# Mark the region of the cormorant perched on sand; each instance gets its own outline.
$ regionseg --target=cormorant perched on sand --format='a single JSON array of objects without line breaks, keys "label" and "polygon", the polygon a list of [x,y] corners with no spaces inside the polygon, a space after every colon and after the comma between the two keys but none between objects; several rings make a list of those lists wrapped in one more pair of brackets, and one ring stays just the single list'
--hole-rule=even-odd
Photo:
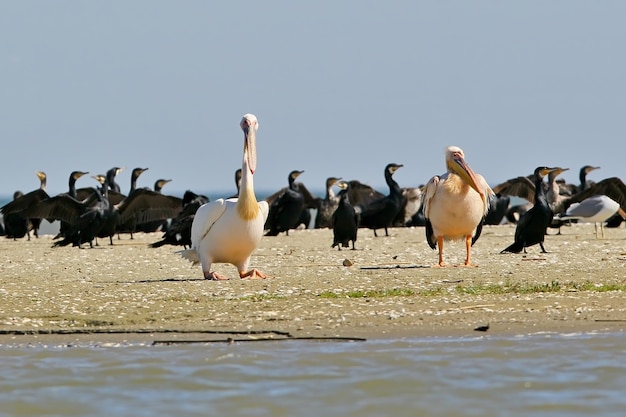
[{"label": "cormorant perched on sand", "polygon": [[[150,222],[146,222],[137,224],[136,230],[141,232],[148,233],[159,231],[159,230],[164,231],[168,228],[168,219],[162,221],[160,220]],[[161,194],[164,186],[168,183],[172,181],[171,179],[158,179],[154,185],[154,192]]]},{"label": "cormorant perched on sand", "polygon": [[[118,238],[120,233],[129,233],[132,240],[134,238],[133,233],[138,231],[138,222],[136,217],[131,217],[127,221],[123,222],[117,226],[118,230]],[[138,188],[137,185],[137,181],[140,175],[149,168],[141,168],[137,167],[132,170],[131,174],[129,191],[127,195],[124,199],[125,200],[132,196]],[[107,183],[109,180],[110,172],[116,169],[115,167],[107,172]],[[119,184],[115,188],[119,188]],[[110,183],[109,186],[111,188]],[[147,188],[143,188],[144,190]]]},{"label": "cormorant perched on sand", "polygon": [[162,240],[152,243],[150,246],[154,248],[166,245],[181,245],[186,249],[191,246],[191,228],[195,214],[199,207],[209,202],[209,198],[203,195],[198,195],[189,190],[184,193],[182,201],[182,210],[177,216],[173,218],[169,226],[162,236]]},{"label": "cormorant perched on sand", "polygon": [[[307,209],[305,200],[314,201],[314,199],[305,187],[295,181],[304,171],[294,170],[288,176],[288,187],[272,195],[265,200],[270,204],[269,213],[264,227],[267,231],[266,236],[276,236],[280,233],[285,231],[288,236],[288,231],[297,227],[301,224],[303,211]],[[303,193],[306,192],[308,196]]]},{"label": "cormorant perched on sand", "polygon": [[522,215],[517,223],[513,243],[501,251],[501,253],[518,253],[522,251],[526,252],[526,248],[534,245],[539,244],[543,253],[547,253],[543,244],[547,228],[551,224],[553,217],[553,212],[548,203],[546,196],[546,189],[542,179],[557,168],[539,167],[534,170],[535,181],[534,186],[534,205],[526,212]]},{"label": "cormorant perched on sand", "polygon": [[15,239],[27,236],[30,241],[30,231],[32,230],[35,236],[38,237],[38,231],[42,219],[36,218],[28,218],[22,212],[29,207],[50,197],[46,191],[47,177],[45,173],[37,170],[36,174],[40,181],[40,187],[24,195],[21,191],[16,191],[13,196],[13,200],[2,207],[0,211],[3,215],[5,226],[5,237]]},{"label": "cormorant perched on sand", "polygon": [[[333,188],[342,178],[336,177],[328,177],[325,184],[326,186],[325,198],[316,198],[317,211],[314,228],[327,228],[331,227],[331,218],[339,203],[340,197],[335,194]],[[347,189],[347,182],[345,187]]]},{"label": "cormorant perched on sand", "polygon": [[[5,210],[6,204],[2,209],[5,233],[4,234],[7,238],[11,238],[15,240],[28,236],[28,240],[30,240],[30,231],[32,228],[32,224],[29,219],[22,214],[21,211],[15,211]],[[18,190],[14,192],[12,202],[19,202],[20,199],[24,198],[24,193]]]},{"label": "cormorant perched on sand", "polygon": [[[535,196],[535,173],[525,177],[522,176],[510,179],[494,187],[494,191],[498,195],[507,195],[519,197],[528,200],[528,203],[519,204],[509,208],[506,212],[507,220],[511,223],[516,223],[522,215],[532,207]],[[567,192],[558,181],[557,178],[560,174],[568,170],[568,168],[555,167],[548,175],[548,182],[540,182],[545,192],[546,199],[553,213],[561,212],[562,202],[566,197],[565,193]],[[549,227],[559,228],[563,224],[553,220]]]},{"label": "cormorant perched on sand", "polygon": [[[78,197],[78,193],[76,187],[76,181],[83,176],[88,174],[88,172],[78,171],[74,171],[70,173],[68,181],[68,190],[67,194],[71,197],[80,201],[88,198],[90,194],[97,190],[92,187],[88,188],[84,188],[83,195],[84,198],[80,199]],[[63,237],[69,226],[68,222],[61,220],[60,223],[59,233],[53,238],[56,239]],[[52,197],[50,198],[54,199],[58,197],[58,196]]]},{"label": "cormorant perched on sand", "polygon": [[373,201],[357,209],[360,218],[359,227],[369,228],[373,230],[375,236],[377,236],[376,229],[385,229],[385,236],[388,236],[388,228],[392,226],[394,220],[402,208],[402,191],[398,184],[392,177],[395,172],[404,165],[394,163],[390,163],[385,167],[384,174],[386,182],[389,187],[389,194],[379,199]]},{"label": "cormorant perched on sand", "polygon": [[45,201],[32,208],[32,214],[40,217],[65,221],[67,225],[62,239],[55,242],[52,247],[72,245],[81,248],[84,243],[88,243],[93,248],[93,242],[104,225],[113,213],[113,209],[107,197],[108,188],[105,177],[101,175],[103,184],[102,189],[96,189],[87,199],[80,201],[67,194],[61,194]]},{"label": "cormorant perched on sand", "polygon": [[113,235],[118,232],[119,225],[124,224],[130,219],[135,219],[139,222],[159,220],[163,220],[169,217],[175,217],[181,209],[181,200],[176,197],[166,196],[147,189],[137,189],[117,205],[112,204],[108,197],[109,189],[105,175],[94,176],[101,183],[102,187],[92,191],[87,199],[80,201],[66,194],[62,194],[53,198],[45,200],[27,210],[29,216],[66,221],[71,225],[64,235],[64,239],[54,244],[56,246],[64,246],[70,244],[81,247],[83,243],[89,242],[92,247],[92,241],[97,237],[109,237],[111,245]]},{"label": "cormorant perched on sand", "polygon": [[[341,193],[338,205],[331,217],[331,226],[333,230],[333,243],[331,247],[334,248],[336,245],[340,251],[342,247],[349,247],[349,242],[352,241],[352,249],[355,250],[355,242],[357,239],[358,221],[358,217],[353,207],[350,202],[348,193]],[[350,186],[346,181],[341,181],[335,184],[345,191]]]}]

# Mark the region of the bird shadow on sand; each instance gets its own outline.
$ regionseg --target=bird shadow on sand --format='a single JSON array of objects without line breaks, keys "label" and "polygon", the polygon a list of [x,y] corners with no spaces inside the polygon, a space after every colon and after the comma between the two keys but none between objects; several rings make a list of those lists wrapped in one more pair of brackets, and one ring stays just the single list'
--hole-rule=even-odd
[{"label": "bird shadow on sand", "polygon": [[399,269],[412,269],[431,268],[431,266],[429,265],[385,265],[383,266],[364,266],[359,268],[359,269],[364,270],[378,270]]},{"label": "bird shadow on sand", "polygon": [[204,278],[164,278],[162,279],[145,279],[141,280],[121,281],[115,281],[117,282],[127,284],[153,283],[174,282],[181,282],[204,281],[209,281]]}]

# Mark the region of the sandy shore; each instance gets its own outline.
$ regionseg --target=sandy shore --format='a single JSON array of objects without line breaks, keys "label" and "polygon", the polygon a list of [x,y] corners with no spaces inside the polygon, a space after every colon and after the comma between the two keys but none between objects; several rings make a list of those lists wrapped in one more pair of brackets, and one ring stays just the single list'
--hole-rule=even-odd
[{"label": "sandy shore", "polygon": [[122,340],[169,341],[272,337],[344,337],[353,338],[416,337],[434,335],[476,335],[476,327],[489,325],[488,334],[512,334],[537,332],[622,331],[626,328],[626,228],[606,229],[606,237],[596,239],[593,224],[565,226],[560,234],[546,237],[547,254],[541,254],[538,247],[531,247],[527,254],[499,254],[512,240],[514,225],[485,227],[471,254],[477,267],[459,267],[465,256],[462,242],[448,243],[444,256],[450,267],[434,268],[438,254],[426,245],[423,228],[390,228],[390,237],[374,237],[372,231],[360,228],[356,251],[331,249],[332,230],[292,230],[289,236],[265,237],[252,259],[253,266],[273,276],[270,280],[251,281],[238,279],[234,266],[219,264],[217,270],[234,278],[227,282],[204,281],[199,265],[195,267],[175,253],[180,248],[169,246],[155,249],[147,245],[160,239],[160,234],[123,235],[110,246],[106,241],[94,249],[54,248],[49,234],[30,241],[0,239],[2,270],[0,285],[0,343],[49,340],[69,342],[89,340]]}]

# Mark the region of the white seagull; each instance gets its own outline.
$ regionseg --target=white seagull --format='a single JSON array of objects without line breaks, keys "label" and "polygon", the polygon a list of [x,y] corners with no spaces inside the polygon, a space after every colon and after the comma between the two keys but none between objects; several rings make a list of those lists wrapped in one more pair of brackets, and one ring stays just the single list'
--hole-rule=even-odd
[{"label": "white seagull", "polygon": [[605,195],[595,195],[585,199],[579,203],[573,203],[566,211],[563,215],[558,216],[558,219],[563,220],[576,219],[582,222],[594,223],[596,238],[598,237],[598,223],[600,223],[602,237],[605,237],[603,223],[616,213],[620,214],[622,218],[626,218],[626,213],[621,208],[619,203]]},{"label": "white seagull", "polygon": [[463,150],[456,146],[451,146],[446,149],[445,155],[447,171],[444,175],[432,177],[425,187],[424,194],[424,213],[426,221],[426,235],[429,246],[434,249],[438,246],[439,258],[438,266],[445,266],[443,259],[443,240],[452,240],[465,239],[466,253],[465,266],[472,266],[470,258],[470,248],[480,235],[482,228],[482,222],[489,209],[490,200],[494,198],[495,194],[482,176],[474,172],[465,161]]},{"label": "white seagull", "polygon": [[256,167],[256,134],[258,127],[257,118],[252,114],[245,114],[242,119],[240,125],[244,133],[244,143],[242,169],[241,187],[238,198],[219,199],[205,204],[198,208],[193,221],[191,231],[191,248],[179,252],[182,256],[195,264],[201,263],[204,277],[211,280],[227,280],[226,276],[210,270],[213,263],[229,263],[237,267],[240,278],[256,279],[271,278],[257,269],[248,269],[252,252],[257,248],[263,235],[265,222],[269,211],[268,203],[264,201],[258,202],[255,195],[253,184],[253,177]]}]

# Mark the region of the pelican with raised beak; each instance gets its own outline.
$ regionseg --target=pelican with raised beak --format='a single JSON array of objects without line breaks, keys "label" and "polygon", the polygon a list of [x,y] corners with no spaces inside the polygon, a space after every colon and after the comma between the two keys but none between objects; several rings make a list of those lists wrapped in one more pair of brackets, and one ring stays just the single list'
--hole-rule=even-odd
[{"label": "pelican with raised beak", "polygon": [[193,221],[191,231],[191,248],[180,252],[182,256],[196,264],[201,262],[204,278],[211,280],[227,280],[226,276],[211,270],[212,263],[229,263],[237,267],[240,279],[257,279],[270,278],[266,274],[254,268],[249,268],[252,253],[258,246],[264,233],[264,225],[270,210],[266,201],[257,202],[253,185],[253,175],[256,169],[257,160],[256,147],[256,134],[258,127],[257,118],[252,114],[245,114],[242,119],[240,125],[244,133],[244,142],[241,183],[241,188],[238,197],[225,199],[219,199],[205,204],[198,208]]}]

